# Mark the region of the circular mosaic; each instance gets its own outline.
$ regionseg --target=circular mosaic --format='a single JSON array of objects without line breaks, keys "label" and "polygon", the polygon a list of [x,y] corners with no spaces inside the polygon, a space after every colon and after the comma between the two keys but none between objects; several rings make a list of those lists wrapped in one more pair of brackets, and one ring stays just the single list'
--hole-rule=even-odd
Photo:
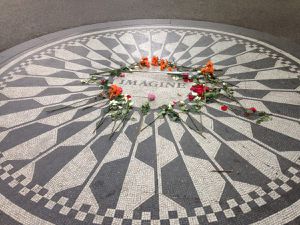
[{"label": "circular mosaic", "polygon": [[[0,134],[0,193],[33,216],[57,224],[203,224],[248,224],[260,221],[265,224],[275,224],[282,210],[287,208],[296,215],[300,214],[298,206],[292,207],[300,198],[300,131],[299,60],[285,52],[262,42],[238,35],[210,30],[191,28],[153,26],[149,27],[135,27],[101,31],[69,37],[30,51],[18,57],[1,69]],[[235,97],[247,107],[253,107],[272,114],[272,120],[258,125],[252,120],[229,111],[223,112],[217,104],[210,104],[204,110],[201,117],[194,115],[194,119],[203,132],[203,137],[182,124],[173,122],[166,118],[157,120],[141,133],[139,128],[151,123],[156,116],[156,111],[143,117],[139,109],[149,92],[154,92],[158,97],[151,104],[151,109],[173,100],[185,99],[188,92],[187,84],[158,73],[136,73],[117,78],[114,82],[122,86],[125,92],[131,95],[136,105],[133,111],[133,119],[126,122],[110,140],[109,136],[115,124],[108,120],[93,134],[102,109],[96,104],[88,108],[90,98],[99,92],[97,86],[81,84],[81,80],[89,78],[89,74],[138,62],[142,56],[158,56],[186,66],[203,65],[210,59],[214,62],[216,68],[222,70],[221,78],[235,85]],[[52,111],[56,107],[76,103],[78,107]],[[181,116],[187,125],[193,122],[188,117]]]}]

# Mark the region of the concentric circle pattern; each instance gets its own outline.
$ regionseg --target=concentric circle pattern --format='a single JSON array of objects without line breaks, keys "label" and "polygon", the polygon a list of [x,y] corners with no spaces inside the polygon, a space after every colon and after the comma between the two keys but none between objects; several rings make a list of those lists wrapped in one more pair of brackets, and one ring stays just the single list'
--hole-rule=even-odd
[{"label": "concentric circle pattern", "polygon": [[[92,32],[66,38],[27,52],[12,61],[1,69],[0,134],[0,193],[12,203],[30,213],[32,224],[38,224],[40,219],[56,224],[181,224],[248,224],[256,222],[266,224],[286,223],[299,216],[300,182],[300,127],[299,123],[300,101],[299,60],[285,52],[262,42],[242,36],[211,30],[166,26],[132,27]],[[109,139],[114,123],[108,120],[93,134],[102,109],[91,101],[91,97],[98,93],[97,87],[82,85],[80,80],[88,78],[90,73],[137,62],[143,56],[151,57],[155,55],[188,66],[205,64],[210,58],[222,72],[218,73],[221,78],[235,85],[236,98],[247,107],[253,107],[272,114],[272,121],[260,124],[237,113],[220,111],[218,104],[211,104],[204,109],[202,115],[192,115],[203,132],[203,137],[185,125],[173,122],[167,118],[158,120],[139,134],[140,128],[150,123],[157,116],[155,111],[143,117],[139,109],[149,91],[156,93],[157,101],[153,102],[152,108],[173,100],[184,99],[188,90],[186,84],[158,73],[134,73],[115,80],[127,93],[132,95],[136,105],[131,119],[124,124],[113,137]],[[77,106],[52,112],[48,110],[73,103]],[[193,127],[192,121],[183,115],[183,119]],[[285,209],[289,217],[281,218]],[[234,107],[235,102],[226,102]],[[223,169],[229,172],[215,172]]]}]

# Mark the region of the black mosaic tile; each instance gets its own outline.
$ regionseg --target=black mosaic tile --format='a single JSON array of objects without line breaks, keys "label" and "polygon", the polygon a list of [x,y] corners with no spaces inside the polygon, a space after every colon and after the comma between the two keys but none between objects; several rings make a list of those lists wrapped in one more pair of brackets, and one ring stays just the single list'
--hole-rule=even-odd
[{"label": "black mosaic tile", "polygon": [[169,211],[168,214],[170,219],[177,218],[178,218],[178,214],[177,211]]},{"label": "black mosaic tile", "polygon": [[170,220],[168,219],[162,219],[164,220],[160,220],[160,224],[163,225],[170,225]]},{"label": "black mosaic tile", "polygon": [[116,210],[115,213],[114,217],[117,218],[123,218],[124,214],[124,211],[122,210]]},{"label": "black mosaic tile", "polygon": [[113,220],[113,218],[109,217],[104,217],[102,224],[103,223],[104,224],[111,225]]},{"label": "black mosaic tile", "polygon": [[189,222],[188,218],[180,218],[179,220],[179,224],[182,225],[190,225]]},{"label": "black mosaic tile", "polygon": [[88,212],[91,206],[86,204],[84,204],[81,206],[79,211],[86,212]]},{"label": "black mosaic tile", "polygon": [[123,219],[122,224],[123,225],[132,225],[132,220],[130,219]]}]

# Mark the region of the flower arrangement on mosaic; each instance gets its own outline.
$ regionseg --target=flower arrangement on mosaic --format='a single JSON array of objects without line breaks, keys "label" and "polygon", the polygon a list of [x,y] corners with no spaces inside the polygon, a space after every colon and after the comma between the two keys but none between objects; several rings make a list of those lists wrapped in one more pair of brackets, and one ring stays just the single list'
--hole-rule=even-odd
[{"label": "flower arrangement on mosaic", "polygon": [[[158,116],[149,124],[140,130],[142,131],[153,123],[158,119],[167,116],[173,121],[184,123],[179,114],[184,113],[192,120],[193,127],[189,126],[192,129],[201,134],[200,130],[196,125],[193,118],[190,114],[201,114],[201,109],[208,104],[215,103],[219,104],[222,111],[231,111],[236,114],[241,114],[246,117],[253,119],[259,124],[265,121],[271,120],[271,115],[263,111],[258,111],[255,107],[248,108],[244,107],[234,96],[234,84],[219,79],[215,72],[221,70],[216,70],[212,61],[208,61],[205,66],[201,66],[189,67],[176,64],[165,59],[160,59],[156,56],[152,56],[151,62],[148,57],[144,57],[137,63],[131,65],[109,70],[98,72],[91,74],[89,79],[81,81],[84,84],[94,84],[98,86],[100,90],[99,94],[91,97],[92,102],[85,109],[94,106],[99,101],[108,100],[101,107],[105,113],[98,122],[96,126],[95,131],[103,124],[106,118],[110,117],[114,124],[111,137],[122,125],[126,121],[130,119],[130,115],[134,104],[130,95],[123,93],[123,88],[113,83],[113,77],[124,77],[126,73],[143,72],[156,72],[169,75],[175,80],[182,80],[185,82],[192,82],[190,93],[186,96],[186,100],[178,102],[175,98],[171,103],[167,103],[160,106],[158,110]],[[155,93],[149,93],[147,97],[149,100],[145,102],[140,109],[143,115],[147,115],[151,109],[149,102],[155,100]],[[50,111],[54,111],[68,107],[74,108],[76,104],[84,101],[82,100],[69,105]],[[153,71],[146,70],[152,67],[160,69]],[[117,126],[116,121],[121,121]],[[237,104],[231,104],[232,101]]]},{"label": "flower arrangement on mosaic", "polygon": [[[270,114],[263,111],[257,111],[255,107],[247,108],[242,105],[234,96],[234,90],[230,87],[236,86],[228,82],[225,82],[215,76],[215,71],[221,71],[215,69],[212,61],[208,61],[205,66],[193,67],[179,66],[173,63],[163,59],[159,59],[157,56],[153,56],[150,64],[148,57],[141,58],[140,66],[149,68],[151,63],[152,66],[159,66],[161,71],[167,70],[167,74],[171,75],[176,80],[182,79],[185,82],[194,82],[187,97],[188,101],[174,101],[168,104],[161,106],[158,116],[154,120],[167,115],[174,121],[178,121],[183,122],[180,117],[180,113],[186,113],[191,120],[195,128],[189,128],[194,129],[200,133],[200,131],[197,127],[193,119],[190,115],[190,113],[201,113],[201,109],[206,105],[214,102],[220,104],[220,110],[225,111],[230,110],[234,112],[238,110],[242,112],[245,117],[256,117],[256,123],[260,124],[265,121],[271,120]],[[237,103],[238,107],[230,106],[222,101],[222,100],[226,99]],[[142,130],[149,126],[149,125],[142,129]],[[148,103],[144,104],[148,106]]]}]

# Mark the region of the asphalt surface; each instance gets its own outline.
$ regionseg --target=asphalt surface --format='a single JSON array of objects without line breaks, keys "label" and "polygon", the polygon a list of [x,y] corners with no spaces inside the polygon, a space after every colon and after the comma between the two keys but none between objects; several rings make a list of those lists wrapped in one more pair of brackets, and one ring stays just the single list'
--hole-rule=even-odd
[{"label": "asphalt surface", "polygon": [[64,29],[89,24],[111,21],[138,19],[186,19],[208,21],[234,25],[261,31],[293,41],[300,44],[300,0],[294,0],[281,1],[275,0],[245,0],[241,1],[237,0],[211,0],[207,1],[201,0],[167,0],[163,1],[153,0],[144,1],[136,0],[126,0],[128,1],[116,0],[105,1],[93,0],[86,1],[80,0],[12,0],[6,1],[2,0],[0,3],[0,51],[36,37]]},{"label": "asphalt surface", "polygon": [[[0,224],[86,225],[97,224],[109,225],[142,224],[178,224],[182,225],[215,224],[299,224],[300,208],[300,151],[299,99],[300,50],[297,46],[261,32],[215,23],[171,19],[165,20],[135,20],[97,24],[75,28],[37,38],[0,53]],[[259,125],[255,123],[256,115],[245,116],[230,100],[224,100],[234,111],[223,111],[218,104],[208,104],[201,115],[181,115],[182,123],[175,123],[167,117],[150,124],[156,116],[155,109],[159,106],[175,100],[185,100],[190,90],[189,83],[175,81],[169,76],[160,76],[156,73],[130,73],[113,81],[134,98],[133,119],[128,121],[110,138],[114,123],[107,118],[94,134],[102,108],[94,102],[94,95],[99,94],[99,87],[83,85],[80,80],[101,69],[137,62],[142,56],[156,55],[183,65],[204,65],[210,58],[221,72],[217,76],[235,85],[236,96],[246,108],[254,107],[272,114],[272,120]],[[143,117],[139,110],[148,93],[155,93],[157,99],[149,104],[152,110]],[[79,103],[78,107],[61,108],[75,101]],[[193,127],[201,129],[203,136],[199,135]],[[148,127],[140,132],[141,127]]]}]

